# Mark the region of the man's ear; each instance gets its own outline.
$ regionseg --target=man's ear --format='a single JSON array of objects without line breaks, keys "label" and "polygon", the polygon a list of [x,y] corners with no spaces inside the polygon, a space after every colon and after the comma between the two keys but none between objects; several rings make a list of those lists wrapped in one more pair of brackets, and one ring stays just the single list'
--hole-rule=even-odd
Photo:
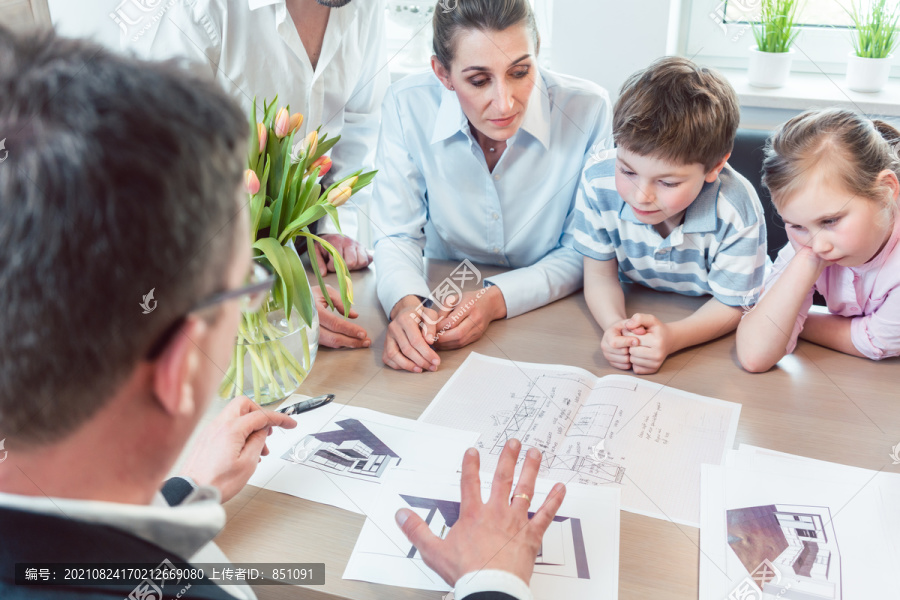
[{"label": "man's ear", "polygon": [[721,171],[724,167],[731,155],[731,152],[729,152],[706,174],[705,179],[706,182],[711,183],[715,181]]},{"label": "man's ear", "polygon": [[153,382],[154,396],[165,412],[173,416],[191,414],[195,409],[196,405],[193,380],[198,368],[201,355],[199,344],[210,328],[202,319],[188,317],[177,331],[154,364]]},{"label": "man's ear", "polygon": [[442,83],[449,91],[454,89],[450,80],[450,73],[442,63],[433,55],[431,58],[431,65],[435,74]]}]

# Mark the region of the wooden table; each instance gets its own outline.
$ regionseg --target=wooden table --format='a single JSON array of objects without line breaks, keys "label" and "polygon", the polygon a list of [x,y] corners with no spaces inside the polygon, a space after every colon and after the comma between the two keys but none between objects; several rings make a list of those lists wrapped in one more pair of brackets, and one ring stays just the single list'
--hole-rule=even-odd
[{"label": "wooden table", "polygon": [[[674,354],[649,380],[691,392],[743,404],[736,442],[871,469],[900,470],[889,457],[892,447],[900,442],[899,359],[876,362],[844,355],[803,341],[772,371],[755,375],[744,372],[737,364],[733,333],[712,342]],[[493,323],[481,340],[463,349],[441,353],[442,363],[438,371],[418,374],[395,371],[383,365],[381,357],[387,323],[375,293],[375,273],[371,270],[353,275],[359,320],[374,341],[370,349],[346,351],[321,349],[309,379],[300,388],[307,395],[335,392],[338,401],[416,420],[470,351],[518,361],[575,365],[599,376],[622,372],[608,366],[599,349],[601,333],[580,293],[516,318]],[[217,541],[233,562],[326,563],[326,585],[313,588],[262,586],[254,588],[260,598],[440,599],[443,594],[340,579],[365,518],[333,507],[249,486],[226,505],[228,522]],[[623,599],[694,599],[698,598],[699,530],[622,511],[621,518],[619,597]],[[655,292],[636,285],[626,291],[628,312],[650,312],[667,321],[685,317],[705,300]],[[432,262],[427,266],[431,287],[443,279],[456,264]],[[486,266],[482,274],[497,272]]]}]

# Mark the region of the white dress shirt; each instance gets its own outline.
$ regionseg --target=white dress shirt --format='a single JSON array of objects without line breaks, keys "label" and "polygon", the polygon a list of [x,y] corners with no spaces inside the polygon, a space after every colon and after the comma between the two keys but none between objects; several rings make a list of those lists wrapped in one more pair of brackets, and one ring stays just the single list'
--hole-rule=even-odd
[{"label": "white dress shirt", "polygon": [[540,70],[520,129],[509,141],[493,172],[489,172],[483,152],[474,137],[455,93],[447,90],[431,72],[409,76],[391,85],[385,98],[376,161],[378,171],[371,210],[379,298],[386,313],[405,295],[429,296],[429,284],[425,281],[423,257],[509,266],[514,270],[485,279],[503,292],[509,319],[572,293],[583,285],[583,260],[577,252],[561,245],[562,237],[571,235],[575,193],[583,165],[594,148],[611,148],[611,112],[607,92],[591,82]]},{"label": "white dress shirt", "polygon": [[[196,69],[210,73],[242,106],[248,114],[255,96],[258,104],[257,115],[261,121],[263,99],[271,102],[278,93],[278,103],[304,115],[304,122],[295,139],[299,140],[318,125],[330,137],[343,136],[331,153],[334,164],[326,180],[340,177],[359,169],[372,170],[380,117],[380,105],[390,80],[386,59],[383,0],[356,0],[343,7],[331,9],[319,59],[314,70],[284,0],[176,0],[159,21],[158,28],[133,41],[123,37],[124,46],[151,60],[185,56]],[[344,234],[356,237],[357,210],[367,211],[366,205],[371,194],[370,186],[355,194],[340,210],[341,224]],[[329,218],[320,222],[320,232],[335,233]]]}]

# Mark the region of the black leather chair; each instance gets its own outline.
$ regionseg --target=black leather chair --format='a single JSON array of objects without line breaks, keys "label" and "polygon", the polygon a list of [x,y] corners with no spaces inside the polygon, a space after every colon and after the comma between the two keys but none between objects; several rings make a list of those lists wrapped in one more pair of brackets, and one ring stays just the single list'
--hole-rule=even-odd
[{"label": "black leather chair", "polygon": [[[765,213],[767,232],[767,253],[774,263],[779,250],[788,242],[783,221],[777,213],[771,199],[769,192],[761,183],[762,169],[765,143],[772,132],[746,129],[739,129],[737,133],[732,154],[728,162],[737,171],[747,178],[756,189]],[[826,306],[825,299],[816,291],[813,302],[817,305]]]},{"label": "black leather chair", "polygon": [[768,255],[774,260],[778,252],[787,242],[787,238],[782,220],[777,214],[768,192],[761,182],[765,143],[771,132],[767,131],[744,129],[739,129],[736,137],[732,154],[728,162],[733,168],[750,181],[757,191],[765,213],[767,233],[767,247]]}]

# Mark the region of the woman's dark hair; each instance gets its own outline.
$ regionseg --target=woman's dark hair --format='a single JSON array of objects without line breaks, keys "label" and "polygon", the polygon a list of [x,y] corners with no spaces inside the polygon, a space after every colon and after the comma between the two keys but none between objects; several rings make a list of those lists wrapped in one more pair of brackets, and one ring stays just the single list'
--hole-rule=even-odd
[{"label": "woman's dark hair", "polygon": [[461,30],[502,31],[512,26],[522,24],[532,33],[536,55],[539,51],[540,39],[532,9],[529,0],[454,0],[442,0],[435,7],[433,19],[433,44],[434,54],[442,65],[449,70],[455,55],[455,37]]}]

